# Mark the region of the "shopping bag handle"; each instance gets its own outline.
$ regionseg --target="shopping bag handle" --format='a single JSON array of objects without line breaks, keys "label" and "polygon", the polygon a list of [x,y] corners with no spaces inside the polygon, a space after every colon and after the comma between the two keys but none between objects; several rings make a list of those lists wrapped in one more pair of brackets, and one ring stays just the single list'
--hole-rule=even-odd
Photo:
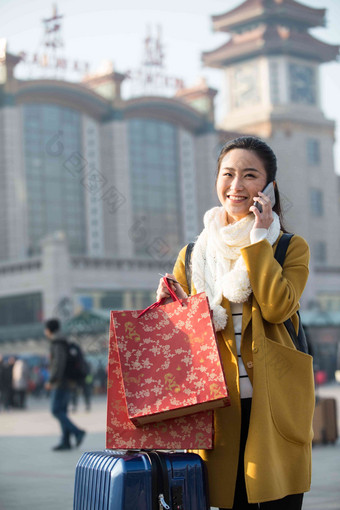
[{"label": "shopping bag handle", "polygon": [[[174,303],[176,301],[183,306],[183,304],[180,300],[176,294],[172,289],[167,278],[163,276],[163,281],[165,284]],[[165,300],[167,298],[161,298],[161,299],[151,305],[141,312],[138,316],[138,319],[148,311],[152,309],[158,308]]]}]

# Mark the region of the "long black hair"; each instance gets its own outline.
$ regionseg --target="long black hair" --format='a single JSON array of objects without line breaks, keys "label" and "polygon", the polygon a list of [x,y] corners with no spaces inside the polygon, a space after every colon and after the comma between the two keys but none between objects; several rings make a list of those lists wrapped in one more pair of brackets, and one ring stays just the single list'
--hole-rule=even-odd
[{"label": "long black hair", "polygon": [[[241,136],[235,139],[226,142],[220,152],[217,163],[217,170],[216,181],[219,174],[222,160],[227,153],[234,149],[243,149],[255,152],[264,165],[267,177],[266,185],[272,181],[276,180],[277,167],[277,159],[275,154],[271,148],[259,137],[245,135],[247,136]],[[276,202],[273,208],[273,210],[279,217],[281,228],[285,233],[286,231],[284,224],[283,214],[282,210],[280,197],[277,182],[275,181],[275,196]]]}]

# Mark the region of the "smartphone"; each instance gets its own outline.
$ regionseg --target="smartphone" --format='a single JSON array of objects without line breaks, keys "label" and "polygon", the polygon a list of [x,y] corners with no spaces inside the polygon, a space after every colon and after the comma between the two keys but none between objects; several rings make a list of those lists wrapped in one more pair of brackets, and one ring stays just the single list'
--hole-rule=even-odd
[{"label": "smartphone", "polygon": [[[275,191],[273,182],[271,182],[262,190],[262,194],[263,193],[270,198],[272,207],[273,208],[276,202],[275,197]],[[255,208],[256,206],[261,213],[262,211],[262,206],[259,202],[255,201],[254,204]]]}]

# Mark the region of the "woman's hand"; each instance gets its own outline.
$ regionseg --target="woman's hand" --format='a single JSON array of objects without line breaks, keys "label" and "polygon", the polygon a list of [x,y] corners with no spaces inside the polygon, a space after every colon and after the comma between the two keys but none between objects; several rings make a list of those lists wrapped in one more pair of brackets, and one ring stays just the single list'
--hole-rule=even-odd
[{"label": "woman's hand", "polygon": [[273,221],[272,207],[270,199],[262,192],[258,192],[259,197],[254,197],[254,201],[258,201],[262,207],[262,212],[260,212],[256,206],[251,206],[249,210],[254,213],[255,217],[255,223],[253,228],[261,228],[268,229]]},{"label": "woman's hand", "polygon": [[[167,281],[168,282],[174,292],[175,292],[179,299],[184,299],[188,297],[186,293],[183,290],[179,283],[176,283],[172,281],[171,280],[176,280],[176,279],[173,274],[166,273],[166,277],[172,279]],[[169,291],[166,286],[163,280],[163,278],[161,278],[159,284],[156,294],[157,300],[158,301],[163,298],[167,300],[167,302],[171,302],[172,300]]]}]

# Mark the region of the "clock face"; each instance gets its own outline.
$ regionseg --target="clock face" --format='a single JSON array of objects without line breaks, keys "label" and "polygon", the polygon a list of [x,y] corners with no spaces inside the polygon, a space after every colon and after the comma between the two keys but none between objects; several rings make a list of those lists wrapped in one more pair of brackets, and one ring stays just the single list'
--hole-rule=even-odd
[{"label": "clock face", "polygon": [[238,108],[250,105],[259,101],[260,97],[259,90],[259,71],[256,63],[246,64],[240,65],[234,68],[232,90],[233,88],[233,107]]},{"label": "clock face", "polygon": [[316,104],[316,83],[315,70],[313,67],[302,65],[290,63],[289,66],[290,94],[290,100],[295,103],[306,104]]}]

